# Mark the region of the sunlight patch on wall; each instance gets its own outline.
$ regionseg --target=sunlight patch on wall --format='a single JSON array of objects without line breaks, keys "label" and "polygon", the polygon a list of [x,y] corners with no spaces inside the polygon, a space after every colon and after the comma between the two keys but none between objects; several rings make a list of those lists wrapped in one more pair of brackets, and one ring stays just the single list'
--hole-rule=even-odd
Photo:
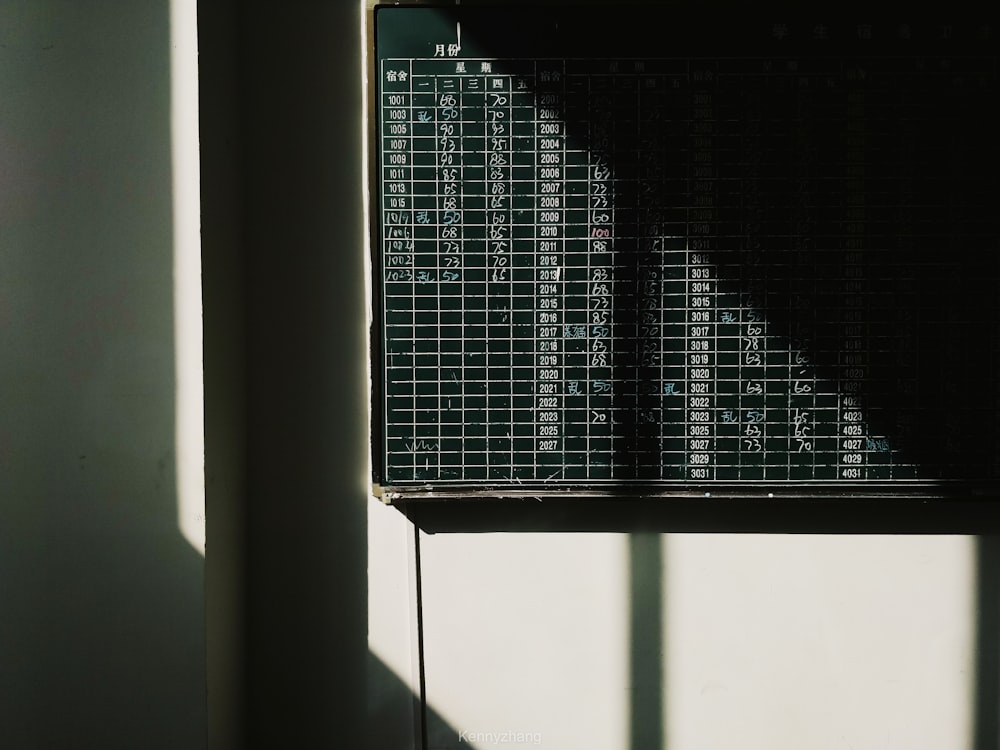
[{"label": "sunlight patch on wall", "polygon": [[630,629],[627,536],[613,533],[541,533],[435,534],[421,536],[424,642],[427,702],[444,721],[430,726],[428,747],[462,747],[462,732],[471,746],[568,748],[587,750],[628,748],[630,699],[630,666],[626,655]]},{"label": "sunlight patch on wall", "polygon": [[932,748],[970,747],[976,574],[973,541],[970,537],[706,535],[671,535],[665,560],[666,632],[664,710],[667,746],[674,750],[737,746],[745,750]]},{"label": "sunlight patch on wall", "polygon": [[202,555],[205,551],[204,409],[202,339],[199,145],[198,119],[197,6],[195,0],[170,0],[171,70],[171,110],[173,197],[175,366],[176,370],[176,461],[179,528],[185,538]]}]

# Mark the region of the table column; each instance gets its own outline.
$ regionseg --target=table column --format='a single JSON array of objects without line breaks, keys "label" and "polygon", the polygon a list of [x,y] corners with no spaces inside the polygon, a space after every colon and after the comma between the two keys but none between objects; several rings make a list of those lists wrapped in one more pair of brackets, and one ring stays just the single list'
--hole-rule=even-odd
[{"label": "table column", "polygon": [[587,129],[590,118],[588,106],[589,76],[577,67],[578,61],[566,61],[563,122],[540,122],[540,133],[559,137],[565,157],[562,166],[540,166],[540,179],[562,179],[564,202],[563,270],[539,269],[540,283],[554,278],[562,283],[563,319],[560,334],[565,382],[577,385],[565,389],[562,399],[565,426],[565,478],[582,481],[594,478],[589,469],[591,447],[589,433],[591,421],[602,418],[588,410],[589,395],[594,385],[589,378],[590,352],[587,335],[590,311],[591,274],[588,231],[589,227],[589,150],[587,146]]},{"label": "table column", "polygon": [[816,469],[816,442],[821,430],[817,409],[817,392],[819,385],[812,362],[815,326],[813,315],[816,295],[815,282],[818,271],[815,264],[813,201],[811,174],[815,157],[813,134],[816,128],[816,111],[807,67],[794,60],[796,76],[788,76],[793,83],[791,99],[794,103],[790,137],[792,161],[789,175],[792,192],[788,200],[789,253],[788,266],[789,289],[787,301],[790,339],[788,357],[790,435],[788,449],[789,457],[788,480],[814,480]]},{"label": "table column", "polygon": [[[761,170],[764,159],[762,90],[767,84],[766,76],[745,73],[754,62],[740,59],[731,62],[730,66],[738,80],[742,101],[741,115],[742,135],[739,152],[743,163],[738,172],[740,184],[741,243],[738,275],[740,289],[746,291],[751,298],[764,299],[766,272],[763,262],[762,224],[764,199],[761,194]],[[740,480],[763,480],[765,475],[764,465],[768,458],[766,450],[765,363],[740,356],[739,367],[738,444],[736,454]],[[740,327],[739,352],[757,352],[766,360],[768,353],[767,322],[760,310],[739,305]]]},{"label": "table column", "polygon": [[486,137],[484,81],[471,60],[444,63],[453,66],[460,85],[458,118],[438,123],[438,144],[451,149],[453,140],[458,138],[457,161],[451,166],[458,170],[459,184],[446,181],[442,186],[445,220],[457,220],[458,238],[446,238],[441,245],[442,331],[442,367],[448,367],[442,378],[442,432],[460,441],[457,454],[442,454],[443,460],[457,458],[460,478],[470,481],[486,479],[486,437],[485,358],[485,291],[487,252],[487,215],[484,195],[486,182],[484,159]]},{"label": "table column", "polygon": [[763,373],[763,409],[744,412],[743,449],[752,451],[757,445],[745,440],[760,440],[764,446],[763,479],[778,482],[788,481],[798,417],[800,434],[804,434],[801,420],[813,415],[795,414],[793,404],[791,322],[790,300],[794,293],[796,271],[792,269],[793,253],[789,218],[793,199],[788,187],[794,179],[792,146],[794,131],[790,124],[795,112],[795,68],[786,60],[759,62],[761,130],[760,138],[761,156],[756,178],[760,191],[760,203],[751,209],[750,234],[763,243],[760,254],[762,269],[749,269],[744,278],[741,313],[745,322],[744,333],[751,333],[751,326],[764,328],[769,345],[757,358],[743,354],[743,376],[750,380]]},{"label": "table column", "polygon": [[536,246],[535,233],[536,187],[536,105],[534,92],[536,84],[534,65],[531,61],[519,61],[510,82],[511,128],[511,173],[513,197],[511,205],[512,236],[511,247],[511,271],[514,295],[511,313],[512,327],[512,402],[511,427],[513,436],[512,455],[512,479],[529,480],[539,477],[535,459],[536,443],[535,413],[536,405],[536,328],[535,295],[536,276],[535,263]]},{"label": "table column", "polygon": [[380,203],[384,228],[382,246],[375,251],[380,253],[384,302],[385,362],[384,403],[386,430],[384,449],[388,465],[384,482],[413,480],[417,443],[415,433],[415,396],[413,343],[415,336],[413,308],[414,282],[413,268],[414,262],[414,169],[411,159],[414,145],[413,130],[415,115],[412,92],[411,65],[409,61],[386,60],[381,69],[380,161],[382,165]]},{"label": "table column", "polygon": [[863,272],[868,239],[866,223],[866,151],[865,106],[866,96],[860,74],[852,75],[851,69],[847,78],[854,84],[847,98],[846,167],[846,190],[843,227],[845,247],[840,264],[841,321],[839,363],[841,380],[839,389],[840,397],[838,420],[841,443],[838,453],[838,479],[861,480],[866,478],[866,419],[860,400],[869,376],[867,351],[865,347],[864,330],[868,317]]},{"label": "table column", "polygon": [[[693,108],[693,126],[702,134],[697,143],[710,143],[715,177],[710,184],[703,180],[700,184],[704,189],[691,196],[693,218],[712,222],[713,263],[691,269],[691,292],[715,294],[714,383],[713,428],[715,432],[714,480],[730,482],[740,481],[744,456],[753,458],[763,453],[763,443],[758,410],[744,410],[743,378],[763,369],[766,348],[755,323],[764,316],[757,311],[761,305],[753,300],[761,296],[760,280],[747,277],[743,208],[744,196],[739,175],[745,167],[742,149],[745,94],[739,75],[733,75],[734,60],[724,60],[714,64],[715,81],[711,105],[703,101]],[[701,123],[706,108],[712,111],[711,123]],[[690,409],[704,404],[692,403]]]},{"label": "table column", "polygon": [[613,354],[612,319],[617,288],[614,272],[613,228],[615,224],[611,169],[613,112],[609,78],[605,75],[588,75],[588,104],[589,116],[587,132],[589,151],[588,182],[588,210],[586,234],[588,238],[588,323],[586,331],[588,356],[587,362],[589,441],[588,475],[595,479],[615,479],[614,404],[612,358]]},{"label": "table column", "polygon": [[440,183],[451,176],[443,170],[452,168],[445,162],[454,158],[437,145],[437,124],[456,110],[454,103],[444,98],[440,80],[431,71],[419,69],[419,63],[415,62],[413,72],[413,105],[415,118],[413,123],[414,195],[414,280],[412,308],[414,312],[413,367],[415,409],[414,480],[433,480],[439,478],[440,451],[441,447],[440,384],[439,257],[443,226],[439,203]]},{"label": "table column", "polygon": [[464,91],[466,79],[458,74],[441,80],[437,96],[436,147],[439,167],[437,205],[438,242],[435,277],[438,319],[438,367],[439,460],[441,479],[461,479],[464,474],[464,431],[465,419],[461,378],[463,369],[462,344],[464,303],[462,258],[470,230],[476,227],[476,215],[465,207],[463,188],[474,176],[475,142],[477,114],[467,99],[475,100],[475,94]]},{"label": "table column", "polygon": [[648,154],[643,168],[647,178],[640,189],[640,196],[646,195],[644,202],[649,250],[653,263],[658,263],[660,277],[659,314],[661,367],[657,384],[661,407],[660,439],[661,443],[661,479],[677,481],[686,479],[687,450],[686,421],[688,392],[687,373],[687,339],[690,334],[697,333],[689,322],[686,307],[688,283],[688,205],[690,193],[690,169],[688,119],[690,109],[686,65],[683,61],[656,61],[656,69],[648,69],[640,79],[643,117],[640,127],[640,137],[644,155]]},{"label": "table column", "polygon": [[513,126],[511,80],[510,76],[490,75],[486,80],[485,111],[484,158],[486,197],[489,202],[486,214],[487,260],[486,275],[486,385],[488,445],[487,474],[488,479],[511,479],[514,447],[513,422],[514,407],[512,393],[517,338],[514,329],[512,315],[517,306],[512,283],[512,197],[517,191],[513,173],[513,143],[511,130]]},{"label": "table column", "polygon": [[[535,366],[533,379],[536,399],[555,396],[556,402],[547,408],[534,411],[535,461],[539,479],[564,478],[566,426],[562,399],[579,389],[579,382],[566,382],[561,343],[565,306],[562,276],[541,281],[543,271],[556,269],[565,274],[564,242],[565,232],[563,224],[565,201],[565,138],[544,132],[549,123],[564,123],[564,72],[562,61],[544,61],[537,64],[536,83],[535,141],[533,146],[535,207],[533,215],[535,238],[535,276],[533,307],[535,311]],[[543,179],[542,169],[547,170]]]},{"label": "table column", "polygon": [[[686,342],[687,364],[687,480],[711,480],[715,478],[716,449],[715,423],[721,417],[716,414],[717,282],[710,278],[716,245],[714,234],[716,213],[712,201],[700,206],[688,202],[687,292],[685,305],[690,329]],[[715,65],[713,61],[692,61],[690,73],[691,108],[689,146],[691,178],[689,195],[714,197],[716,189],[715,180],[717,175],[712,134],[715,117]]]}]

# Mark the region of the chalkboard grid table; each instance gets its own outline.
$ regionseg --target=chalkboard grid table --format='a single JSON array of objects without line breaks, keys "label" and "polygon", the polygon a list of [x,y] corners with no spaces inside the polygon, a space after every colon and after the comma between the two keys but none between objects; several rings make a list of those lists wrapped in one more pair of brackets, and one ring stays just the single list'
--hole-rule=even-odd
[{"label": "chalkboard grid table", "polygon": [[995,343],[1000,335],[997,192],[995,128],[996,58],[789,56],[638,58],[452,56],[439,45],[426,56],[380,56],[377,62],[378,245],[376,254],[380,403],[379,481],[385,486],[592,486],[628,484],[768,486],[997,479],[1000,474],[1000,357]]}]

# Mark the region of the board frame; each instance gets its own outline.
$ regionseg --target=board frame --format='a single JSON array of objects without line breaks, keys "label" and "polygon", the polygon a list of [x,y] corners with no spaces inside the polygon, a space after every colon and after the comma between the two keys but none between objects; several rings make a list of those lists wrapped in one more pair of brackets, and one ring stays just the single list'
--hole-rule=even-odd
[{"label": "board frame", "polygon": [[[992,499],[998,495],[996,481],[938,480],[793,481],[775,482],[681,482],[628,480],[596,483],[490,482],[469,484],[432,482],[402,486],[384,482],[383,447],[384,430],[381,394],[386,383],[378,355],[382,350],[381,268],[375,253],[381,252],[380,212],[378,205],[379,166],[377,121],[379,114],[376,86],[375,17],[378,9],[385,7],[530,7],[538,3],[481,1],[448,3],[437,0],[399,0],[395,2],[365,1],[364,17],[366,114],[368,192],[370,351],[371,485],[372,493],[386,503],[450,501],[464,504],[479,501],[517,501],[523,506],[542,501],[595,501],[592,508],[607,500],[621,505],[621,499],[678,500],[717,505],[732,501],[780,506],[789,501],[807,500],[826,505],[831,502],[845,506],[868,502],[934,504],[942,500],[956,507],[963,503],[980,510],[988,508],[992,519]],[[589,2],[547,2],[545,6],[599,6],[607,4],[596,0]],[[636,8],[650,8],[648,3],[631,3]]]}]

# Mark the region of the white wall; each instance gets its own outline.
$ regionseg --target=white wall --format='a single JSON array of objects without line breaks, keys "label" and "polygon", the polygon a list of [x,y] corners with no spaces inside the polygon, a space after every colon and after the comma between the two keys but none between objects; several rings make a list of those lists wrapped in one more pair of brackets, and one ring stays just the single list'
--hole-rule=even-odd
[{"label": "white wall", "polygon": [[806,536],[711,536],[668,536],[665,541],[665,710],[668,744],[671,748],[722,747],[739,742],[743,748],[968,748],[971,744],[975,579],[973,542],[962,537]]},{"label": "white wall", "polygon": [[171,137],[170,16],[168,2],[9,0],[0,6],[0,506],[0,747],[199,748],[205,743],[203,556],[178,529],[174,256]]},{"label": "white wall", "polygon": [[[967,537],[675,534],[631,538],[624,534],[424,534],[421,540],[426,681],[430,748],[488,747],[631,748],[790,750],[797,748],[972,748],[975,676],[975,541]],[[392,643],[383,619],[390,611],[372,609],[372,647],[389,656],[406,679],[405,639]],[[644,590],[631,576],[650,579],[649,572],[634,567],[659,563],[659,590]],[[378,605],[378,590],[405,582],[401,563],[391,584],[383,574],[373,577],[372,604]],[[389,540],[372,535],[371,557]]]}]

